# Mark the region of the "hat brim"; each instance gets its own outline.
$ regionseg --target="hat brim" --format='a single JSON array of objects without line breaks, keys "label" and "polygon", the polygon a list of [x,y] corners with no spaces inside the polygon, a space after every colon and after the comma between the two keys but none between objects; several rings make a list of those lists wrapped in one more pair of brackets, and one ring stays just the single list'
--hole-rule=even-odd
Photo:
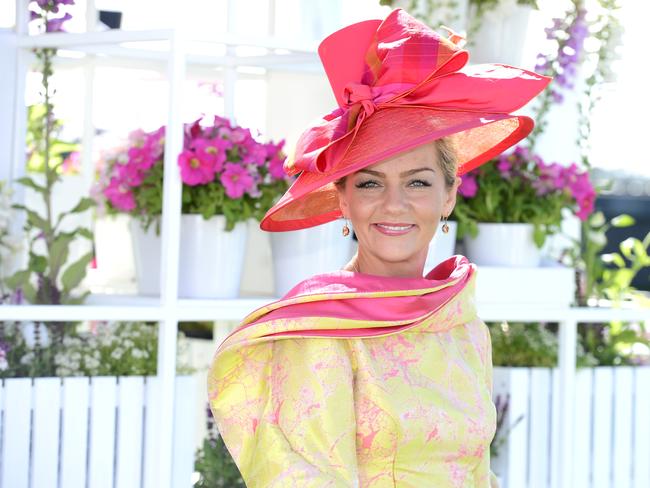
[{"label": "hat brim", "polygon": [[532,119],[525,116],[500,113],[493,114],[437,109],[426,107],[396,107],[377,111],[362,124],[357,135],[334,170],[330,173],[302,172],[283,196],[266,214],[260,224],[260,229],[273,232],[297,230],[326,223],[341,217],[338,195],[334,182],[342,177],[416,147],[441,138],[448,137],[458,156],[458,175],[464,174],[501,153],[528,135],[534,126]]}]

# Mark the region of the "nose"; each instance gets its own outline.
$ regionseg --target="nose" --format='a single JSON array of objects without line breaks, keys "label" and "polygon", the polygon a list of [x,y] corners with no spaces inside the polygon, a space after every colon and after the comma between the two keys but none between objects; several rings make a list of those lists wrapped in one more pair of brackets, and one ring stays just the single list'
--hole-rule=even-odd
[{"label": "nose", "polygon": [[387,215],[403,215],[407,212],[409,207],[408,198],[404,189],[399,185],[387,185],[384,195],[384,199],[383,203],[384,211]]}]

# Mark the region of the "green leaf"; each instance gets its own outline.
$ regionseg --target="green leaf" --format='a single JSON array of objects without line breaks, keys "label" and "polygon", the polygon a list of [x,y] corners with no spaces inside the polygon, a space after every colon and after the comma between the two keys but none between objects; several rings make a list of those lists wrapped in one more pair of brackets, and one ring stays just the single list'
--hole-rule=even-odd
[{"label": "green leaf", "polygon": [[89,252],[81,257],[81,258],[69,266],[63,274],[61,280],[65,291],[70,291],[73,289],[82,281],[86,274],[86,269],[93,257],[93,253]]},{"label": "green leaf", "polygon": [[28,177],[22,177],[15,180],[15,181],[38,192],[42,194],[46,192],[46,188],[36,183],[35,181]]},{"label": "green leaf", "polygon": [[617,227],[627,227],[631,226],[635,224],[635,219],[631,216],[627,214],[621,214],[611,219],[612,226]]},{"label": "green leaf", "polygon": [[92,241],[94,239],[94,235],[92,231],[90,229],[86,228],[79,228],[75,230],[75,233],[87,239]]},{"label": "green leaf", "polygon": [[533,238],[534,241],[537,247],[540,248],[542,247],[544,243],[546,238],[546,234],[544,231],[540,226],[536,224],[534,227]]},{"label": "green leaf", "polygon": [[63,300],[62,301],[63,304],[74,305],[79,305],[84,303],[86,298],[90,293],[90,291],[85,291],[83,294],[77,297],[67,297]]},{"label": "green leaf", "polygon": [[598,212],[593,213],[589,219],[589,224],[593,227],[600,227],[604,225],[605,223],[605,219],[604,215],[602,211],[598,211]]},{"label": "green leaf", "polygon": [[44,274],[48,264],[47,257],[31,252],[29,254],[29,265],[30,270],[36,273]]},{"label": "green leaf", "polygon": [[632,261],[633,259],[632,254],[632,250],[634,245],[634,241],[635,239],[630,237],[621,242],[619,246],[622,254],[629,260]]},{"label": "green leaf", "polygon": [[74,235],[66,233],[67,234],[61,234],[56,237],[50,249],[50,265],[57,275],[59,269],[64,265],[67,260],[69,252],[69,247]]},{"label": "green leaf", "polygon": [[14,290],[19,287],[24,287],[25,284],[29,282],[31,272],[28,268],[27,270],[23,270],[15,272],[14,274],[10,276],[5,279],[5,283],[10,289]]},{"label": "green leaf", "polygon": [[32,285],[31,283],[27,282],[25,283],[24,283],[22,287],[23,295],[26,301],[30,303],[34,303],[36,302],[37,294],[36,290]]},{"label": "green leaf", "polygon": [[69,213],[80,213],[96,205],[96,203],[93,199],[86,197],[84,197],[79,201],[75,207],[68,212]]},{"label": "green leaf", "polygon": [[625,262],[621,255],[617,253],[608,253],[610,254],[605,254],[601,255],[601,260],[606,263],[611,263],[615,264],[618,268],[624,268],[625,266]]}]

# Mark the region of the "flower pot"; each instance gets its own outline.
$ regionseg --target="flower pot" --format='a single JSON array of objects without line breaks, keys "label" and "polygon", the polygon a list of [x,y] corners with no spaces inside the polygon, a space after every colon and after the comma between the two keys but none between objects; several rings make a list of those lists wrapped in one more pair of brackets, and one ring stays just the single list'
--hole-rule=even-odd
[{"label": "flower pot", "polygon": [[[247,227],[245,222],[239,222],[231,232],[225,231],[225,216],[218,215],[206,220],[200,215],[181,215],[181,223],[178,294],[180,298],[233,298],[238,296],[246,245]],[[134,220],[131,225],[139,293],[143,295],[158,295],[160,291],[160,236],[156,236],[154,224],[145,233],[138,222]]]},{"label": "flower pot", "polygon": [[439,263],[455,254],[455,246],[457,225],[457,221],[448,221],[449,231],[447,234],[443,233],[442,228],[443,223],[440,222],[437,230],[429,245],[428,255],[427,256],[424,269],[424,276]]},{"label": "flower pot", "polygon": [[349,260],[353,254],[356,244],[352,237],[352,231],[346,238],[341,234],[342,224],[340,219],[329,223],[310,228],[294,231],[270,233],[273,259],[274,288],[276,296],[284,296],[290,289],[301,281],[315,274],[331,272],[341,269]]},{"label": "flower pot", "polygon": [[[528,29],[528,25],[533,7],[525,5],[518,5],[516,0],[500,0],[494,8],[485,12],[480,22],[480,27],[473,37],[467,40],[472,44],[468,46],[471,53],[471,64],[490,63],[500,63],[515,66],[522,66],[524,56],[526,36]],[[470,15],[476,15],[473,11]]]},{"label": "flower pot", "polygon": [[93,283],[96,286],[108,286],[109,284],[113,287],[132,285],[135,280],[133,250],[132,244],[128,240],[129,226],[132,219],[124,214],[100,216],[95,221],[94,229],[95,241],[96,271]]},{"label": "flower pot", "polygon": [[476,238],[465,236],[464,241],[467,257],[477,265],[513,267],[539,267],[541,260],[541,251],[535,244],[533,240],[533,224],[525,223],[478,223],[478,234]]}]

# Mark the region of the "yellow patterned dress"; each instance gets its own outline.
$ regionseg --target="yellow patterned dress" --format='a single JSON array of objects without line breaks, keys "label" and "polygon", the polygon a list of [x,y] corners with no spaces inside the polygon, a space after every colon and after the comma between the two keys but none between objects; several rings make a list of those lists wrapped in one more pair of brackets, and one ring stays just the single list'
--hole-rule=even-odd
[{"label": "yellow patterned dress", "polygon": [[490,468],[489,446],[496,430],[496,410],[491,398],[492,380],[491,345],[488,328],[477,315],[474,302],[476,267],[461,255],[443,261],[422,279],[390,278],[343,271],[314,276],[298,285],[284,297],[251,313],[218,348],[209,376],[210,404],[217,426],[248,487],[382,487],[489,488],[498,486]]}]

